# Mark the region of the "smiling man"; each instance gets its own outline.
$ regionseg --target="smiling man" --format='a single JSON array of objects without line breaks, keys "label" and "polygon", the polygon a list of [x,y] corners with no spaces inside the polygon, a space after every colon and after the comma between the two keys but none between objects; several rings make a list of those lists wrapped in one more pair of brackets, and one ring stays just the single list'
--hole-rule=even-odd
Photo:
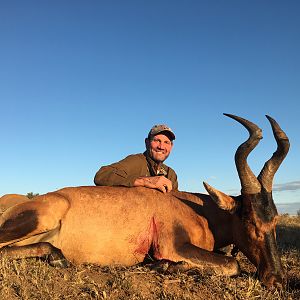
[{"label": "smiling man", "polygon": [[144,187],[157,189],[165,193],[178,189],[177,175],[174,170],[163,163],[168,157],[171,152],[175,138],[174,132],[167,125],[155,125],[150,129],[148,136],[145,140],[146,150],[144,153],[130,155],[118,162],[110,165],[101,167],[95,176],[94,181],[95,185],[108,186],[124,186],[131,187],[144,186]]}]

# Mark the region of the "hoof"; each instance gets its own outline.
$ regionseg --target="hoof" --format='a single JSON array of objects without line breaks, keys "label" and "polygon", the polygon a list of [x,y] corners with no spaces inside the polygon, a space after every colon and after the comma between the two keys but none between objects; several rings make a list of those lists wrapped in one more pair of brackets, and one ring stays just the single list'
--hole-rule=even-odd
[{"label": "hoof", "polygon": [[62,268],[66,268],[70,266],[70,263],[65,259],[58,259],[54,260],[50,260],[49,263],[51,266],[56,267]]}]

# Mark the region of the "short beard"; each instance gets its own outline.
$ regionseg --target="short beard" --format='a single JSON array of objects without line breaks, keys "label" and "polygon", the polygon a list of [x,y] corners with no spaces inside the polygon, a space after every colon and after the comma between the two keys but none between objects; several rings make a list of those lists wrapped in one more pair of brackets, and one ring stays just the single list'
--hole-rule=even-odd
[{"label": "short beard", "polygon": [[170,155],[165,156],[165,158],[163,160],[157,159],[154,158],[153,154],[149,149],[148,153],[149,157],[158,164],[162,164],[168,157]]}]

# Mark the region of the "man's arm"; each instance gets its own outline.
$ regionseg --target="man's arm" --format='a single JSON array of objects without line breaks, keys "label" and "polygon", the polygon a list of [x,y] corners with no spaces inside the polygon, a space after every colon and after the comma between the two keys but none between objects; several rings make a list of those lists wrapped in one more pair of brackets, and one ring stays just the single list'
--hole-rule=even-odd
[{"label": "man's arm", "polygon": [[139,187],[144,187],[156,189],[160,190],[164,193],[172,191],[172,182],[164,176],[155,176],[151,177],[145,176],[146,177],[128,176],[126,173],[114,168],[110,166],[106,166],[101,168],[96,174],[94,180],[95,185],[104,186],[116,186]]},{"label": "man's arm", "polygon": [[141,186],[151,188],[158,189],[164,193],[169,192],[172,190],[172,182],[167,178],[163,176],[153,176],[151,177],[140,177],[135,180],[133,184],[138,187],[139,186]]},{"label": "man's arm", "polygon": [[118,162],[114,163],[110,165],[101,167],[94,177],[94,182],[96,185],[107,186],[121,186],[134,187],[134,182],[138,177],[147,176],[147,165],[142,154],[136,154],[134,155],[130,155]]},{"label": "man's arm", "polygon": [[127,172],[121,169],[119,169],[113,166],[102,166],[96,174],[94,178],[94,181],[95,185],[104,186],[125,186],[130,187],[134,186],[134,183],[135,179],[139,176],[135,175],[131,175],[127,174]]},{"label": "man's arm", "polygon": [[172,168],[168,167],[169,169],[168,175],[168,179],[172,182],[172,190],[178,190],[178,184],[177,175],[176,173]]},{"label": "man's arm", "polygon": [[148,168],[143,156],[135,155],[131,155],[120,161],[116,163],[106,166],[101,167],[94,177],[94,181],[95,185],[106,186],[125,186],[129,187],[140,186],[157,189],[165,193],[170,191],[174,188],[171,180],[163,176],[154,176],[152,177],[146,176],[148,173]]}]

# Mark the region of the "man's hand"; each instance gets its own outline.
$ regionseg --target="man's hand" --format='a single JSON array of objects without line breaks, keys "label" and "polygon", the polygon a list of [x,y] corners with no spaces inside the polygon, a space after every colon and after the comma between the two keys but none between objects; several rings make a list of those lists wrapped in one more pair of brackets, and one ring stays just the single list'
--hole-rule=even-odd
[{"label": "man's hand", "polygon": [[163,192],[164,193],[170,192],[172,189],[172,182],[167,178],[163,176],[153,176],[151,177],[140,177],[135,180],[134,185],[135,186],[142,186],[150,188],[157,189]]}]

